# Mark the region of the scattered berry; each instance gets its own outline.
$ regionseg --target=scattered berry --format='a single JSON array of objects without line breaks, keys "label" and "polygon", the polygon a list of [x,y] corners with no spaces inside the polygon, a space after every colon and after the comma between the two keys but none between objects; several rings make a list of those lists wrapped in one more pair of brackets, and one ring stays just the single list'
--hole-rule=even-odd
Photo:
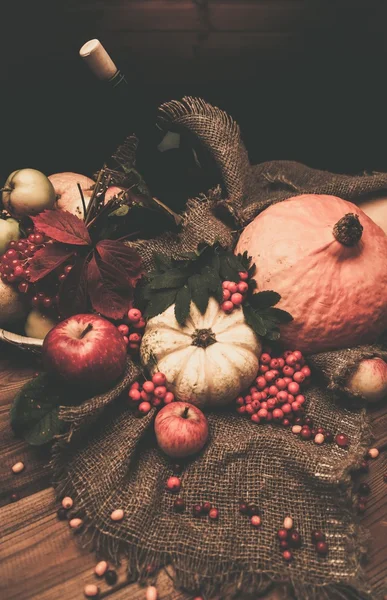
[{"label": "scattered berry", "polygon": [[94,584],[86,584],[84,588],[84,594],[87,598],[92,597],[97,597],[99,594],[99,587]]},{"label": "scattered berry", "polygon": [[151,409],[151,405],[148,401],[144,401],[140,403],[138,407],[138,410],[141,415],[145,415],[149,413]]},{"label": "scattered berry", "polygon": [[204,502],[202,506],[202,510],[205,514],[209,514],[210,510],[212,509],[212,505],[211,503],[207,501],[208,502]]},{"label": "scattered berry", "polygon": [[65,510],[69,510],[73,505],[73,501],[71,497],[67,496],[62,499],[62,506]]},{"label": "scattered berry", "polygon": [[94,570],[95,574],[99,577],[101,577],[104,575],[108,568],[108,563],[105,561],[101,561],[97,563]]},{"label": "scattered berry", "polygon": [[316,531],[312,531],[311,538],[313,544],[317,544],[319,542],[325,542],[325,538],[326,539],[325,535],[322,531],[318,530],[314,530]]},{"label": "scattered berry", "polygon": [[291,551],[287,550],[284,550],[282,554],[283,557],[285,561],[289,562],[293,559],[293,555],[292,555]]},{"label": "scattered berry", "polygon": [[202,511],[202,506],[199,504],[197,504],[193,506],[193,516],[195,517],[199,517],[203,514]]},{"label": "scattered berry", "polygon": [[168,478],[166,485],[167,490],[171,492],[176,493],[180,491],[181,486],[181,482],[179,478],[175,476],[172,476]]},{"label": "scattered berry", "polygon": [[293,520],[291,517],[287,517],[284,519],[283,528],[287,530],[291,530],[293,527]]},{"label": "scattered berry", "polygon": [[349,441],[348,436],[342,433],[338,433],[335,438],[336,444],[340,447],[344,448],[348,447],[349,443]]},{"label": "scattered berry", "polygon": [[253,515],[250,520],[252,526],[253,525],[255,527],[259,527],[261,524],[261,518],[257,515]]},{"label": "scattered berry", "polygon": [[140,310],[133,308],[129,310],[127,315],[130,322],[133,323],[138,323],[142,317],[142,314]]},{"label": "scattered berry", "polygon": [[185,508],[185,501],[181,498],[176,498],[173,505],[175,512],[181,513],[184,512]]},{"label": "scattered berry", "polygon": [[378,449],[376,448],[371,448],[368,452],[368,456],[373,459],[376,459],[379,455],[380,453]]},{"label": "scattered berry", "polygon": [[110,516],[111,520],[116,521],[120,521],[124,518],[125,514],[123,509],[115,509],[111,514]]},{"label": "scattered berry", "polygon": [[105,572],[105,580],[108,585],[111,586],[115,585],[118,579],[116,571],[112,569],[110,569]]},{"label": "scattered berry", "polygon": [[57,516],[59,520],[67,520],[68,514],[67,510],[66,509],[62,507],[57,510]]},{"label": "scattered berry", "polygon": [[217,520],[219,516],[219,512],[217,508],[211,508],[211,509],[208,514],[208,517],[213,520]]},{"label": "scattered berry", "polygon": [[79,530],[82,528],[83,524],[83,520],[79,518],[74,518],[69,521],[69,525],[72,529]]},{"label": "scattered berry", "polygon": [[320,541],[316,543],[316,552],[321,555],[327,555],[329,549],[327,543],[324,541]]},{"label": "scattered berry", "polygon": [[14,474],[18,474],[22,472],[24,470],[25,466],[23,462],[19,461],[12,466],[12,471]]}]

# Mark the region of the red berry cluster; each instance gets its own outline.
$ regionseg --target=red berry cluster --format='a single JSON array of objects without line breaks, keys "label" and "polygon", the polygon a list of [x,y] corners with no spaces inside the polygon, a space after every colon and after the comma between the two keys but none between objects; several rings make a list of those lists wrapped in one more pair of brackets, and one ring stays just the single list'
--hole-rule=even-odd
[{"label": "red berry cluster", "polygon": [[297,350],[293,352],[287,351],[278,357],[272,357],[267,350],[261,355],[260,360],[259,374],[255,381],[255,385],[251,387],[245,396],[240,396],[236,399],[237,413],[249,415],[251,420],[256,423],[269,422],[273,420],[285,426],[289,426],[303,415],[304,411],[305,396],[300,393],[301,386],[309,384],[311,373],[310,368],[306,365],[302,353]]},{"label": "red berry cluster", "polygon": [[141,416],[148,414],[152,407],[159,408],[164,405],[169,404],[175,400],[174,393],[167,391],[166,384],[166,376],[162,373],[158,372],[153,375],[151,380],[147,380],[141,384],[138,382],[134,382],[130,387],[128,395],[131,402],[137,407],[138,415]]},{"label": "red berry cluster", "polygon": [[239,282],[223,281],[222,285],[223,291],[223,301],[221,305],[222,310],[228,314],[232,312],[235,308],[241,305],[244,301],[246,297],[249,287],[247,282],[248,278],[248,274],[245,270],[238,273],[240,278]]},{"label": "red berry cluster", "polygon": [[236,409],[239,414],[249,416],[254,423],[261,424],[272,422],[280,424],[285,427],[292,427],[292,432],[307,441],[312,439],[317,444],[336,442],[339,447],[347,448],[349,444],[348,436],[340,432],[334,437],[332,433],[321,427],[315,426],[312,419],[305,415],[304,405],[306,398],[301,392],[303,387],[307,387],[311,380],[311,371],[301,352],[297,350],[293,351],[287,350],[280,356],[272,356],[270,349],[266,348],[260,359],[259,373],[254,384],[245,395],[239,396],[236,400]]},{"label": "red berry cluster", "polygon": [[118,331],[122,334],[124,340],[128,347],[129,352],[132,354],[137,354],[139,350],[144,330],[146,324],[144,319],[140,310],[135,308],[130,308],[124,323],[117,326]]},{"label": "red berry cluster", "polygon": [[54,276],[45,281],[45,289],[42,288],[42,282],[32,284],[29,282],[30,274],[29,261],[36,251],[44,247],[46,242],[44,234],[30,227],[25,230],[29,237],[17,240],[14,240],[9,242],[7,251],[0,257],[0,272],[2,280],[8,283],[16,285],[20,293],[28,294],[30,303],[33,308],[38,308],[42,310],[48,310],[56,308],[59,298],[57,293],[60,285],[66,278],[72,268],[72,264],[62,265],[55,271]]},{"label": "red berry cluster", "polygon": [[278,530],[277,535],[279,542],[281,552],[283,557],[286,562],[290,562],[293,558],[293,551],[300,548],[302,544],[302,539],[300,533],[291,525],[290,529],[284,527]]}]

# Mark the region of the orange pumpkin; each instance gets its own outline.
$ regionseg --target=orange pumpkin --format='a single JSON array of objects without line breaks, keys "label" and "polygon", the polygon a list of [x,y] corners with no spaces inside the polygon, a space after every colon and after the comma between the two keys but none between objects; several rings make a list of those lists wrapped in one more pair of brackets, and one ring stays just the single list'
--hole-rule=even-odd
[{"label": "orange pumpkin", "polygon": [[351,203],[336,197],[324,195],[300,195],[271,206],[256,217],[242,232],[236,248],[236,253],[248,252],[257,268],[256,276],[257,291],[276,290],[281,296],[279,307],[289,311],[295,319],[281,329],[281,338],[287,347],[296,348],[308,354],[373,341],[387,328],[387,235],[362,210]]}]

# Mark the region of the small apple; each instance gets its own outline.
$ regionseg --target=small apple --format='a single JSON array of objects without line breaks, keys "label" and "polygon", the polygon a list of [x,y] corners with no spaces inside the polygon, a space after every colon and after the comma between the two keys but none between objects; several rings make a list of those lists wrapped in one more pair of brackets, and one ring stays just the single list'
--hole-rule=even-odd
[{"label": "small apple", "polygon": [[158,414],[155,420],[155,433],[159,447],[169,456],[175,458],[181,458],[190,456],[200,451],[204,446],[208,438],[208,424],[205,416],[200,409],[193,405],[186,402],[174,402],[163,407]]},{"label": "small apple", "polygon": [[88,206],[92,195],[95,182],[87,176],[71,172],[63,172],[50,175],[48,178],[52,184],[55,190],[57,198],[57,208],[60,210],[65,210],[82,219],[84,218],[84,209],[78,185],[80,185],[84,197],[86,209]]},{"label": "small apple", "polygon": [[48,333],[43,342],[42,353],[44,368],[50,373],[57,376],[67,383],[96,391],[100,391],[108,389],[122,376],[126,366],[127,350],[123,337],[115,326],[109,321],[97,315],[91,314],[80,314],[68,318],[58,324]]},{"label": "small apple", "polygon": [[117,196],[123,192],[124,188],[119,187],[115,186],[112,186],[108,187],[105,193],[104,200],[104,204],[106,204],[113,198]]},{"label": "small apple", "polygon": [[22,295],[17,290],[15,287],[5,282],[0,277],[0,327],[7,326],[25,318],[27,311]]},{"label": "small apple", "polygon": [[43,173],[34,169],[26,168],[14,172],[10,174],[4,186],[2,193],[2,199],[4,208],[14,217],[19,218],[26,216],[36,215],[46,209],[51,209],[55,207],[56,195],[53,185]]},{"label": "small apple", "polygon": [[384,398],[387,398],[387,363],[379,357],[369,359],[365,359],[360,362],[355,372],[350,377],[347,383],[347,386],[352,392],[360,394],[369,402],[376,402]]},{"label": "small apple", "polygon": [[29,337],[41,339],[44,339],[48,332],[56,326],[57,322],[46,315],[42,314],[39,310],[33,309],[27,317],[24,328],[25,330],[25,334]]},{"label": "small apple", "polygon": [[12,218],[6,219],[0,219],[0,255],[4,254],[8,248],[9,241],[15,240],[16,241],[20,239],[21,235],[18,221]]}]

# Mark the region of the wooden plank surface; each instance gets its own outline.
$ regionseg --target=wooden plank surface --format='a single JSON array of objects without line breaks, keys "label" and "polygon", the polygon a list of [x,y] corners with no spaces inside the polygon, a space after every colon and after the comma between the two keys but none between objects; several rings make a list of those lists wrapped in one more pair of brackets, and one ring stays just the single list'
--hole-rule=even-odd
[{"label": "wooden plank surface", "polygon": [[[0,598],[6,600],[53,600],[59,598],[70,600],[82,600],[84,584],[97,582],[101,589],[101,598],[108,597],[112,600],[142,600],[146,597],[144,588],[126,581],[125,562],[118,568],[119,582],[112,588],[95,578],[93,571],[96,560],[94,554],[80,547],[67,523],[59,521],[56,517],[57,506],[52,488],[48,487],[49,477],[47,466],[48,453],[40,453],[15,439],[9,427],[9,410],[12,399],[23,383],[40,367],[25,354],[0,345],[0,499],[2,506],[0,510]],[[385,455],[382,451],[381,458],[370,463],[370,474],[361,478],[370,482],[372,492],[366,514],[361,521],[370,532],[371,540],[368,558],[367,573],[376,590],[382,590],[387,574],[387,485],[383,480],[383,475],[387,470]],[[383,451],[387,451],[387,406],[377,406],[370,409],[373,425],[376,445]],[[158,579],[159,600],[189,600],[190,596],[174,590],[169,577],[162,573]],[[16,476],[11,473],[11,466],[18,460],[25,462],[26,468],[24,472]],[[10,503],[10,494],[17,489],[23,497],[15,503]],[[265,600],[279,600],[278,592],[274,590]]]}]

